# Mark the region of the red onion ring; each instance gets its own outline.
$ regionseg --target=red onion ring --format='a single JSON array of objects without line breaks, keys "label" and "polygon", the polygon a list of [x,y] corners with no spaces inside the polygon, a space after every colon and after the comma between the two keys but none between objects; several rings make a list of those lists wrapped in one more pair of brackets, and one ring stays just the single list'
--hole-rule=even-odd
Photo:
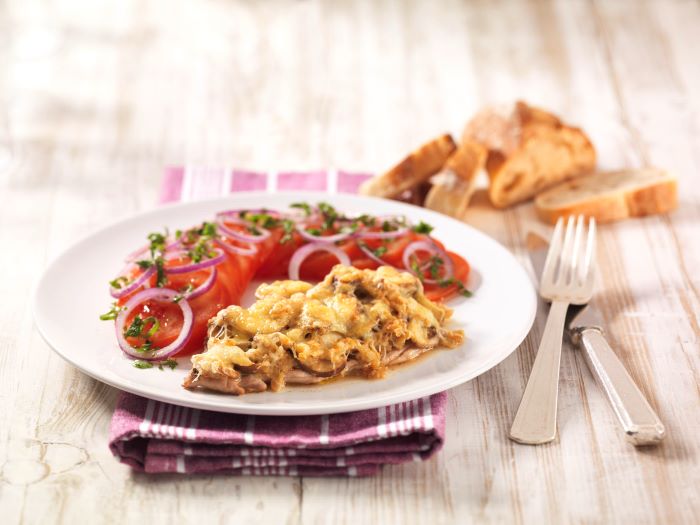
[{"label": "red onion ring", "polygon": [[120,298],[132,292],[148,281],[155,271],[155,267],[151,266],[132,282],[123,288],[116,288],[110,285],[110,295],[115,298]]},{"label": "red onion ring", "polygon": [[216,242],[220,247],[229,252],[237,255],[250,256],[257,254],[257,250],[255,247],[251,246],[247,248],[230,244],[222,240],[218,239]]},{"label": "red onion ring", "polygon": [[[165,272],[171,274],[178,274],[187,273],[203,269],[209,267],[217,265],[223,261],[225,257],[223,250],[216,248],[212,249],[218,254],[215,257],[204,259],[199,262],[177,266],[173,268],[165,268]],[[181,256],[188,256],[187,251],[172,252],[166,255],[165,259],[168,260]]]},{"label": "red onion ring", "polygon": [[[446,252],[433,243],[428,241],[415,241],[407,246],[404,251],[402,260],[405,269],[416,275],[410,264],[410,257],[418,251],[425,251],[438,256],[442,259],[445,271],[442,279],[448,279],[452,277],[454,273],[454,265],[452,260]],[[427,284],[437,284],[438,280],[423,277],[423,282]]]},{"label": "red onion ring", "polygon": [[334,255],[338,258],[340,264],[346,265],[350,265],[351,263],[349,256],[343,251],[332,243],[320,242],[316,242],[305,245],[295,251],[290,261],[288,269],[289,278],[293,280],[300,280],[300,271],[301,265],[306,258],[311,254],[318,251],[326,251]]},{"label": "red onion ring", "polygon": [[361,239],[365,238],[370,239],[393,239],[401,236],[407,233],[409,227],[403,227],[399,229],[392,231],[366,231],[364,230],[357,233],[356,237]]},{"label": "red onion ring", "polygon": [[344,240],[350,237],[352,234],[351,232],[334,234],[335,235],[323,236],[317,236],[310,233],[305,229],[306,224],[297,224],[296,228],[300,235],[306,240],[312,242],[317,242],[332,243]]},{"label": "red onion ring", "polygon": [[184,347],[191,335],[193,323],[193,313],[187,299],[183,298],[177,303],[183,314],[183,326],[177,338],[169,345],[160,349],[143,352],[138,351],[128,343],[124,334],[126,320],[131,312],[138,306],[148,300],[154,299],[167,301],[175,299],[179,293],[173,290],[162,288],[151,288],[140,292],[129,299],[116,317],[115,328],[118,343],[123,352],[132,357],[149,361],[165,359],[176,353]]},{"label": "red onion ring", "polygon": [[264,228],[258,228],[262,233],[259,235],[249,235],[232,229],[226,226],[225,222],[227,222],[247,227],[251,225],[242,219],[218,213],[216,217],[217,225],[221,231],[228,236],[244,242],[255,243],[260,243],[270,237],[271,233],[270,231]]},{"label": "red onion ring", "polygon": [[218,273],[216,267],[211,267],[210,276],[199,286],[193,290],[188,293],[182,293],[183,297],[189,300],[193,299],[209,291],[213,286],[217,278]]}]

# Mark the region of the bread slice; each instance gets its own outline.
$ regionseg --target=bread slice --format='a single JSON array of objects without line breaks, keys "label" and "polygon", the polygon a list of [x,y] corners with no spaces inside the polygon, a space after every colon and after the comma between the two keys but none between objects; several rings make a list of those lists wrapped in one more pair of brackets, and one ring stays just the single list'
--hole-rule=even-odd
[{"label": "bread slice", "polygon": [[477,176],[484,167],[487,154],[487,150],[477,142],[465,141],[447,161],[441,172],[431,178],[432,185],[425,198],[424,206],[433,210],[459,218],[462,216],[468,206],[475,187],[475,183]]},{"label": "bread slice", "polygon": [[538,195],[535,200],[535,208],[538,216],[546,222],[555,223],[558,218],[581,214],[589,217],[593,217],[600,223],[610,222],[631,217],[637,217],[667,212],[677,207],[677,182],[675,178],[663,170],[652,168],[632,169],[609,172],[601,172],[590,176],[573,179],[560,184]]},{"label": "bread slice", "polygon": [[594,169],[596,160],[595,148],[582,130],[563,124],[558,117],[544,110],[530,106],[520,100],[515,105],[504,108],[487,108],[476,115],[466,126],[462,140],[478,142],[488,149],[486,168],[490,179],[489,196],[495,207],[503,208],[530,199],[540,192],[564,180],[590,172]]},{"label": "bread slice", "polygon": [[445,134],[425,144],[410,154],[398,164],[386,172],[364,182],[359,189],[360,194],[390,198],[394,198],[425,181],[440,170],[447,160],[457,147],[451,135]]}]

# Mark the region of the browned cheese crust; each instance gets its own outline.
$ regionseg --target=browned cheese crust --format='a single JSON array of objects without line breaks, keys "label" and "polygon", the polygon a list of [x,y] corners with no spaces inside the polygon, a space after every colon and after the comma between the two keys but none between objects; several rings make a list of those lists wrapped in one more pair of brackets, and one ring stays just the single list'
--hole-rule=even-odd
[{"label": "browned cheese crust", "polygon": [[219,312],[209,323],[209,336],[206,352],[192,357],[193,368],[184,383],[184,388],[212,390],[236,395],[267,390],[279,391],[287,384],[310,384],[349,374],[375,378],[383,377],[389,366],[410,360],[425,352],[441,346],[452,348],[463,342],[463,332],[446,329],[444,325],[451,316],[451,309],[426,299],[421,281],[411,274],[386,266],[373,270],[363,270],[338,264],[322,282],[316,285],[298,281],[280,281],[261,285],[256,292],[257,301],[249,308],[231,306]]}]

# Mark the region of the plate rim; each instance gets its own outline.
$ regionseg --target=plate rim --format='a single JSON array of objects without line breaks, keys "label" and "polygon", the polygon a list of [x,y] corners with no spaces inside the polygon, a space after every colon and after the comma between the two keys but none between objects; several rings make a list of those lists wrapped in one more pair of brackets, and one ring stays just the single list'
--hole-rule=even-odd
[{"label": "plate rim", "polygon": [[[138,212],[121,216],[80,236],[48,260],[32,291],[31,308],[35,327],[46,344],[65,361],[90,377],[117,389],[150,399],[185,407],[223,413],[232,413],[246,415],[283,416],[318,415],[360,411],[410,401],[445,391],[472,380],[498,365],[517,350],[532,329],[537,313],[537,295],[527,271],[511,251],[498,241],[475,227],[459,220],[412,204],[356,194],[332,194],[322,191],[278,191],[273,194],[266,191],[245,191],[204,199],[163,203]],[[41,293],[51,268],[76,248],[97,234],[118,226],[125,222],[135,220],[170,209],[223,201],[230,199],[282,196],[293,196],[303,200],[331,200],[339,195],[354,200],[379,203],[389,202],[418,210],[423,214],[438,217],[440,221],[447,221],[470,230],[484,241],[495,245],[512,259],[527,285],[527,296],[530,315],[520,331],[501,343],[493,358],[486,361],[469,373],[454,377],[449,381],[430,384],[398,394],[385,393],[358,403],[351,398],[334,401],[332,406],[303,408],[268,406],[264,404],[252,404],[244,406],[211,405],[204,397],[200,400],[175,399],[159,392],[157,388],[138,384],[129,379],[113,377],[110,370],[106,367],[103,373],[87,369],[54,343],[42,327],[39,303]],[[508,347],[512,350],[499,350]]]}]

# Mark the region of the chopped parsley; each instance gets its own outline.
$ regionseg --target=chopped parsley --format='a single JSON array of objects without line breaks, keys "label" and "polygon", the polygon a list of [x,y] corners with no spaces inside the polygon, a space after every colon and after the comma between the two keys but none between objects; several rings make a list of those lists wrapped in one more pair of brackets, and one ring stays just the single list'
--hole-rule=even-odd
[{"label": "chopped parsley", "polygon": [[217,238],[217,229],[215,223],[207,222],[203,222],[200,227],[190,229],[181,234],[180,238],[183,245],[188,248],[187,255],[193,263],[198,263],[206,258],[214,258],[217,254],[212,245],[212,241]]},{"label": "chopped parsley", "polygon": [[132,321],[129,327],[124,330],[124,337],[136,337],[140,336],[144,326],[144,322],[140,315],[136,315]]},{"label": "chopped parsley", "polygon": [[173,303],[178,303],[184,298],[188,295],[194,290],[194,286],[190,283],[181,292],[173,298]]},{"label": "chopped parsley", "polygon": [[151,326],[146,333],[147,337],[152,337],[158,330],[160,326],[159,322],[155,317],[151,316],[144,319],[138,313],[132,321],[129,327],[124,330],[124,337],[138,337],[142,335],[146,326],[150,324]]},{"label": "chopped parsley", "polygon": [[177,366],[177,361],[174,359],[167,359],[162,361],[152,361],[136,360],[132,363],[134,367],[140,369],[150,369],[157,365],[159,370],[163,371],[166,367],[174,370]]},{"label": "chopped parsley", "polygon": [[431,278],[435,280],[439,280],[439,272],[441,267],[445,265],[443,259],[437,256],[432,256],[430,260],[429,270]]},{"label": "chopped parsley", "polygon": [[417,233],[422,234],[428,235],[429,234],[433,231],[434,227],[422,221],[421,220],[418,224],[412,227],[412,230]]},{"label": "chopped parsley", "polygon": [[123,308],[123,307],[118,306],[117,303],[113,303],[110,310],[107,312],[99,316],[100,320],[115,320],[117,317],[119,313]]},{"label": "chopped parsley", "polygon": [[165,273],[164,264],[164,260],[162,255],[155,259],[156,273],[156,287],[163,287],[167,282],[167,277]]},{"label": "chopped parsley", "polygon": [[304,230],[308,233],[315,236],[321,236],[321,230],[317,228],[312,228]]},{"label": "chopped parsley", "polygon": [[458,293],[465,297],[470,297],[474,294],[465,287],[463,283],[453,277],[449,278],[438,281],[438,285],[441,287],[446,287],[452,285],[456,285],[458,289]]},{"label": "chopped parsley", "polygon": [[284,244],[292,239],[292,235],[295,229],[295,225],[293,221],[289,219],[283,219],[281,223],[284,233],[280,240],[280,244]]},{"label": "chopped parsley", "polygon": [[382,257],[387,251],[387,247],[386,245],[382,245],[374,249],[368,246],[366,242],[362,241],[358,241],[358,245],[365,249],[366,250],[368,250],[378,257]]},{"label": "chopped parsley", "polygon": [[126,286],[130,282],[128,278],[124,276],[120,276],[109,282],[109,283],[111,287],[116,289],[120,289],[124,286]]},{"label": "chopped parsley", "polygon": [[319,202],[317,206],[323,217],[323,230],[332,230],[334,225],[337,219],[341,218],[335,208],[329,204],[325,202]]},{"label": "chopped parsley", "polygon": [[290,205],[290,207],[299,209],[303,210],[305,214],[307,217],[311,215],[312,211],[312,210],[311,206],[307,203],[303,202],[298,202],[300,203],[294,203]]},{"label": "chopped parsley", "polygon": [[158,368],[163,371],[165,366],[173,370],[177,367],[177,361],[174,359],[168,359],[161,361],[158,364]]}]

